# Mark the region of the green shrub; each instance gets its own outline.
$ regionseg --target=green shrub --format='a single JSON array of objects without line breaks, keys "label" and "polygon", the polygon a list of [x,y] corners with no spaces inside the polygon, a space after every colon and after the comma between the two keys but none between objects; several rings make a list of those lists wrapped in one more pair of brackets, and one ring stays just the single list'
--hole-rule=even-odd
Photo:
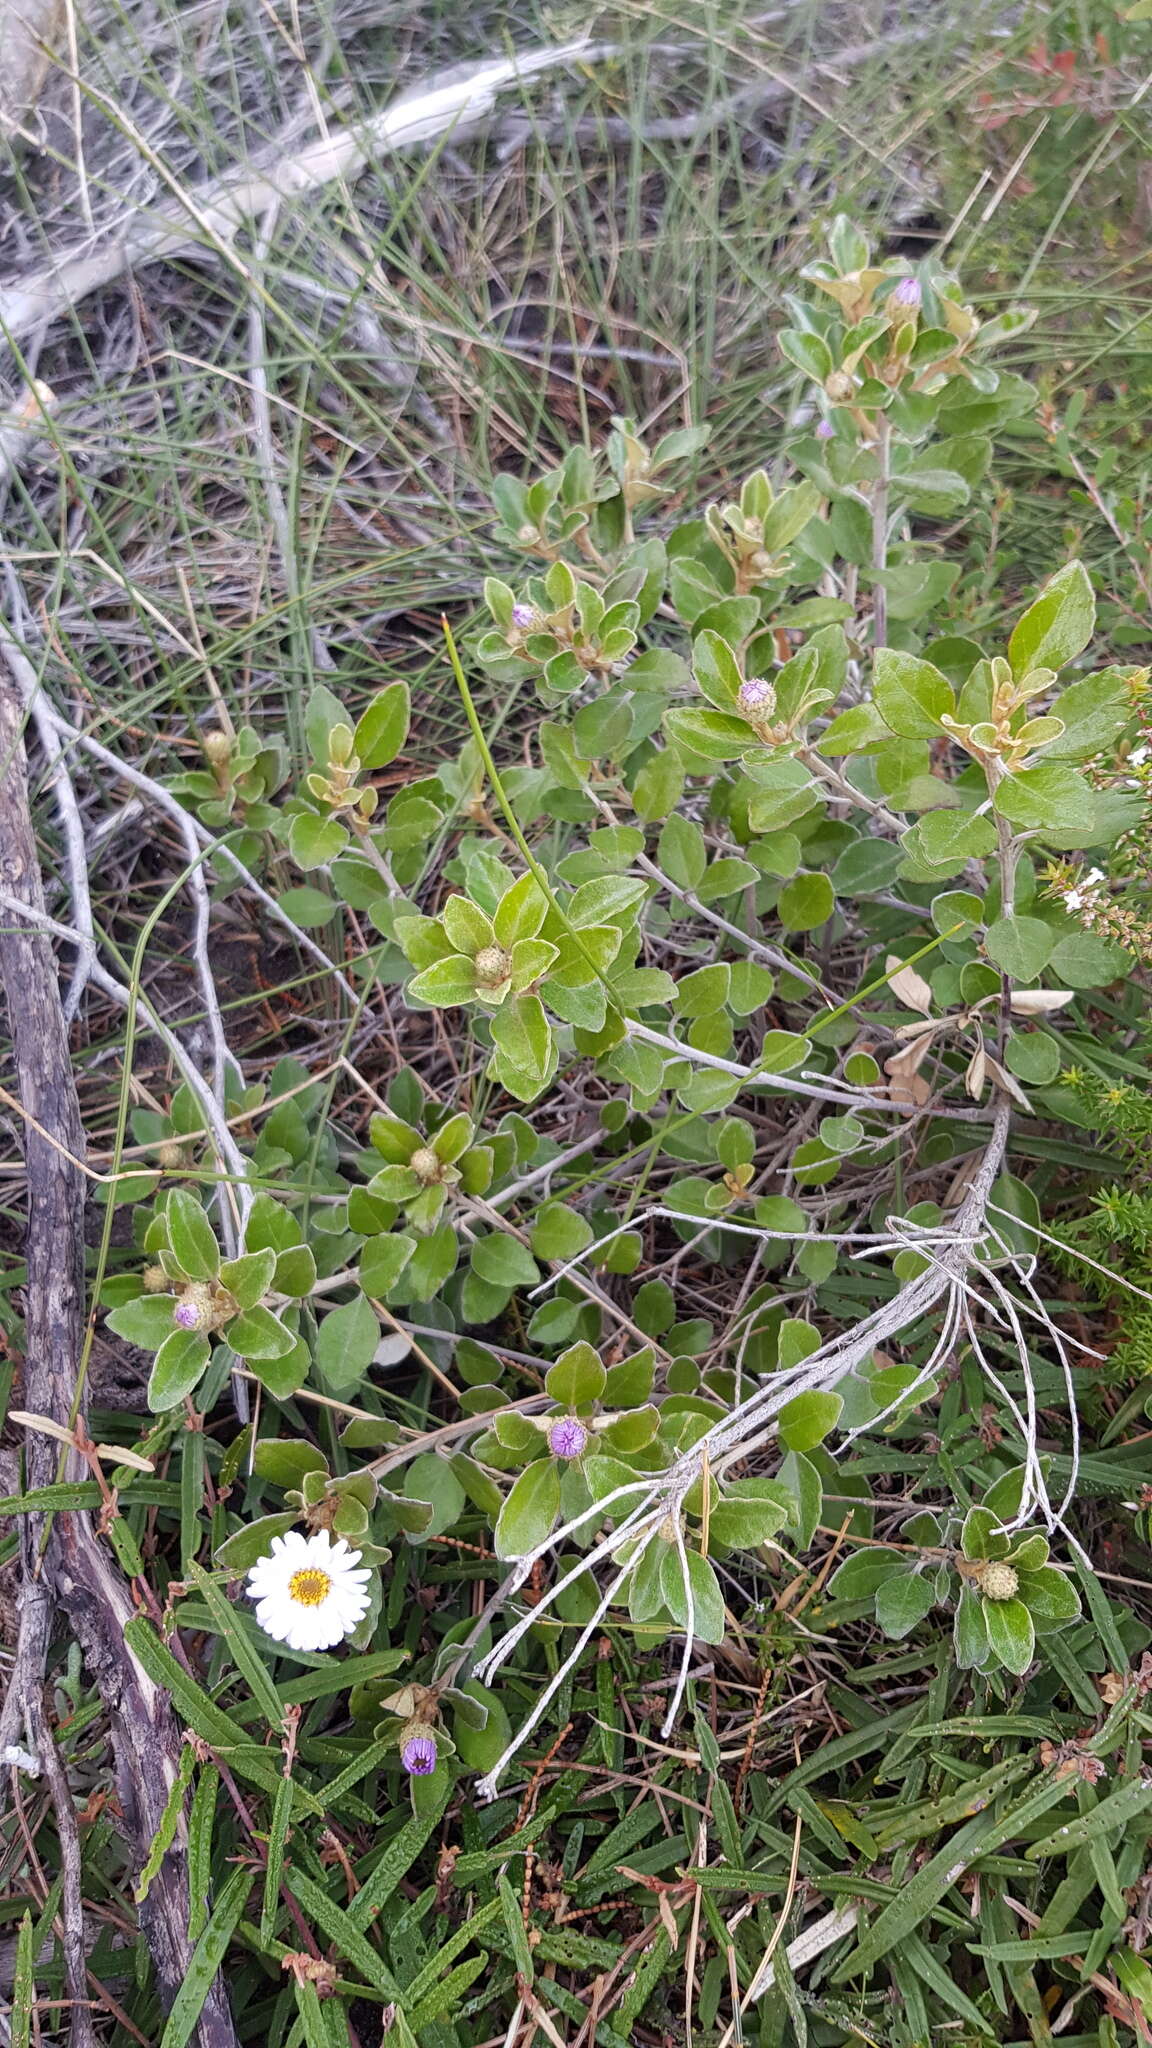
[{"label": "green shrub", "polygon": [[[209,769],[173,786],[275,883],[293,920],[372,934],[350,971],[368,1017],[383,987],[402,985],[410,1028],[452,1046],[460,1085],[441,1095],[401,1068],[363,1143],[331,1120],[328,1093],[293,1059],[224,1105],[244,1141],[212,1215],[193,1185],[223,1155],[194,1085],[136,1123],[166,1176],[130,1182],[144,1272],[107,1281],[110,1327],[153,1352],[151,1455],[216,1401],[232,1373],[263,1391],[244,1513],[220,1486],[214,1541],[220,1571],[243,1572],[295,1523],[351,1541],[375,1568],[405,1543],[492,1544],[508,1571],[476,1625],[442,1625],[439,1654],[369,1705],[417,1771],[483,1770],[490,1789],[604,1626],[673,1650],[665,1730],[674,1726],[697,1644],[746,1628],[771,1574],[830,1530],[851,1548],[827,1587],[824,1626],[870,1613],[894,1640],[951,1611],[956,1660],[992,1698],[1078,1620],[1083,1559],[1067,1517],[1076,1477],[1039,1454],[1030,1335],[1065,1349],[1033,1275],[1047,1236],[1016,1131],[1083,1123],[1092,1101],[1068,1048],[1091,1036],[1095,992],[1128,976],[1142,931],[1128,849],[1141,829],[1147,776],[1122,758],[1140,729],[1145,671],[1093,663],[1094,591],[1076,559],[1011,605],[1007,629],[976,638],[936,522],[958,520],[994,463],[997,433],[1035,408],[1034,387],[999,362],[1029,321],[1014,311],[982,323],[935,263],[875,262],[859,230],[839,220],[779,343],[798,375],[787,457],[686,519],[678,483],[705,430],[676,429],[649,447],[630,421],[531,481],[498,479],[498,537],[527,567],[485,587],[486,622],[445,645],[472,732],[459,757],[382,797],[376,777],[401,758],[413,709],[404,683],[389,683],[356,721],[327,687],[306,706],[310,765],[295,784],[279,737],[213,735]],[[477,708],[476,679],[542,711],[518,759],[496,761]],[[442,1418],[412,1429],[385,1376],[410,1345],[452,1397]],[[346,1423],[325,1454],[276,1422],[312,1394]],[[908,1456],[935,1502],[872,1530]],[[531,1703],[485,1689],[504,1665],[545,1674]],[[1004,1425],[985,1441],[973,1421],[988,1398]],[[351,1641],[370,1646],[380,1590]],[[1100,1196],[1086,1240],[1105,1251]],[[571,1141],[577,1099],[596,1127]]]}]

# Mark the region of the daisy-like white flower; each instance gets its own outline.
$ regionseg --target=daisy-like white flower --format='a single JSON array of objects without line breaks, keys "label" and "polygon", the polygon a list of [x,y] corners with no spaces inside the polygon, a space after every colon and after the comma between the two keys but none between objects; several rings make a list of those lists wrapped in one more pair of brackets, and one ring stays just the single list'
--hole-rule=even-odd
[{"label": "daisy-like white flower", "polygon": [[1069,911],[1077,911],[1084,907],[1086,899],[1085,891],[1080,888],[1069,888],[1064,893],[1064,904]]},{"label": "daisy-like white flower", "polygon": [[357,1570],[361,1553],[350,1549],[343,1537],[334,1541],[326,1529],[307,1537],[295,1529],[273,1539],[271,1552],[247,1573],[247,1593],[256,1603],[256,1618],[264,1632],[294,1650],[315,1651],[330,1648],[353,1632],[367,1612],[371,1601],[366,1587],[371,1575],[366,1568]]}]

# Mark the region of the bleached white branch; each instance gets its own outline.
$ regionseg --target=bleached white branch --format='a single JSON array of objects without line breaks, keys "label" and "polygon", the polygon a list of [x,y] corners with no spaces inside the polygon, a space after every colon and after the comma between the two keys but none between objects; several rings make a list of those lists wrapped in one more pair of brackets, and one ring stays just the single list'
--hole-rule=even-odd
[{"label": "bleached white branch", "polygon": [[578,38],[566,43],[524,51],[507,58],[480,63],[462,75],[458,67],[404,94],[368,121],[332,131],[302,149],[285,140],[270,146],[264,168],[237,171],[185,190],[125,113],[85,81],[85,92],[105,111],[169,187],[171,200],[108,233],[94,251],[82,256],[61,256],[50,266],[0,291],[0,332],[15,340],[63,315],[95,291],[146,263],[197,254],[220,257],[247,279],[247,267],[234,245],[243,227],[262,222],[284,202],[295,203],[335,182],[355,180],[371,162],[453,132],[458,134],[489,114],[501,90],[539,74],[612,53],[613,46]]},{"label": "bleached white branch", "polygon": [[[134,1011],[138,1026],[152,1031],[164,1044],[203,1114],[205,1127],[225,1168],[241,1184],[248,1169],[204,1076],[182,1044],[176,1033],[165,1023],[143,992],[136,994],[103,967],[97,958],[91,966],[91,982],[127,1011]],[[73,945],[80,943],[76,929],[33,908],[0,889],[0,908]]]},{"label": "bleached white branch", "polygon": [[67,745],[81,747],[119,778],[142,792],[150,802],[172,819],[183,836],[190,830],[200,848],[208,849],[214,866],[227,868],[309,956],[331,974],[333,981],[354,1004],[360,1002],[356,991],[321,946],[286,913],[276,898],[265,889],[236,854],[188,811],[163,784],[120,757],[88,733],[69,724],[53,707],[47,713],[60,737]]},{"label": "bleached white branch", "polygon": [[[530,1301],[579,1269],[586,1257],[599,1254],[621,1235],[641,1230],[648,1221],[663,1219],[700,1226],[702,1236],[714,1231],[750,1238],[759,1242],[808,1243],[811,1232],[774,1230],[760,1225],[742,1224],[722,1213],[706,1218],[661,1204],[653,1204],[609,1231],[572,1258],[554,1267],[545,1279],[527,1293]],[[922,1238],[930,1234],[937,1245],[951,1242],[951,1233],[933,1227],[902,1223],[881,1233],[862,1232],[824,1233],[820,1241],[840,1246],[854,1244],[873,1250],[922,1249]],[[496,1198],[503,1203],[511,1197],[507,1189]]]},{"label": "bleached white branch", "polygon": [[[691,1488],[710,1472],[719,1477],[731,1463],[742,1460],[773,1437],[779,1412],[800,1392],[831,1390],[878,1347],[920,1320],[943,1300],[946,1305],[943,1332],[933,1349],[932,1367],[943,1354],[944,1341],[954,1341],[957,1302],[986,1227],[986,1204],[1006,1153],[1012,1106],[1002,1097],[996,1105],[991,1137],[949,1231],[917,1237],[917,1249],[944,1238],[944,1247],[930,1259],[926,1268],[852,1330],[833,1338],[791,1371],[776,1376],[721,1419],[665,1472],[648,1476],[645,1501],[606,1536],[527,1612],[488,1654],[477,1670],[487,1677],[503,1663],[524,1634],[567,1585],[610,1553],[626,1559],[611,1584],[618,1588],[667,1521],[677,1542],[684,1502]],[[482,1796],[493,1796],[500,1777],[581,1652],[591,1632],[591,1624],[551,1682],[547,1693],[478,1788]],[[520,1567],[554,1551],[586,1514],[545,1540]],[[670,1733],[680,1687],[663,1732]],[[606,1511],[615,1495],[596,1504],[596,1513]],[[613,1596],[610,1590],[597,1614],[605,1612]]]},{"label": "bleached white branch", "polygon": [[[801,1095],[819,1101],[835,1102],[854,1110],[895,1114],[907,1121],[913,1112],[908,1105],[881,1093],[855,1089],[832,1078],[806,1077],[793,1071],[775,1074],[709,1053],[631,1019],[627,1025],[629,1037],[651,1045],[666,1055],[712,1071],[725,1073],[750,1088],[763,1088],[790,1096]],[[955,1108],[934,1103],[931,1114],[967,1122],[988,1122],[990,1112],[977,1108]]]}]

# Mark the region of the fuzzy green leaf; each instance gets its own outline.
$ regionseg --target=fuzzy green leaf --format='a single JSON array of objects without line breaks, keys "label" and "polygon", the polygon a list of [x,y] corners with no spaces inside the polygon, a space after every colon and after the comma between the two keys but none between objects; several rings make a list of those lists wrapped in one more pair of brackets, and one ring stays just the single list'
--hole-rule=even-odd
[{"label": "fuzzy green leaf", "polygon": [[173,1294],[142,1295],[111,1311],[105,1318],[106,1325],[125,1341],[142,1349],[157,1351],[174,1331],[173,1314],[177,1299]]},{"label": "fuzzy green leaf", "polygon": [[495,1547],[497,1555],[504,1559],[516,1559],[527,1555],[545,1542],[555,1524],[560,1506],[560,1475],[554,1460],[546,1458],[529,1465],[516,1481],[503,1506],[495,1530]]},{"label": "fuzzy green leaf", "polygon": [[990,1649],[1000,1664],[1014,1675],[1021,1676],[1030,1667],[1035,1651],[1035,1629],[1029,1609],[1019,1597],[1001,1601],[985,1600],[981,1603]]},{"label": "fuzzy green leaf", "polygon": [[955,712],[955,696],[951,683],[933,664],[919,657],[889,648],[877,650],[874,663],[873,702],[889,729],[902,738],[934,738],[940,736],[942,715]]},{"label": "fuzzy green leaf", "polygon": [[275,1359],[287,1356],[294,1348],[297,1340],[276,1315],[266,1308],[258,1304],[236,1317],[227,1327],[227,1340],[230,1347],[241,1357],[252,1360]]},{"label": "fuzzy green leaf", "polygon": [[409,687],[404,681],[396,681],[384,687],[369,704],[355,728],[354,750],[365,774],[389,765],[401,751],[407,738],[410,713]]},{"label": "fuzzy green leaf", "polygon": [[225,1262],[220,1269],[220,1282],[233,1296],[242,1311],[254,1307],[268,1290],[277,1271],[277,1254],[268,1247],[259,1251],[249,1252],[234,1260]]},{"label": "fuzzy green leaf", "polygon": [[216,1279],[220,1265],[220,1253],[215,1234],[199,1201],[189,1190],[174,1187],[170,1192],[165,1212],[169,1244],[184,1273],[192,1280],[205,1281]]},{"label": "fuzzy green leaf", "polygon": [[1091,640],[1095,624],[1095,596],[1087,573],[1080,561],[1073,561],[1048,580],[1041,593],[1018,622],[1009,641],[1009,656],[1016,679],[1040,667],[1057,670],[1080,654]]},{"label": "fuzzy green leaf", "polygon": [[720,1644],[725,1638],[725,1620],[723,1596],[714,1570],[709,1560],[690,1548],[685,1549],[683,1559],[676,1545],[667,1544],[661,1567],[660,1582],[664,1603],[677,1625],[686,1632],[690,1629],[697,1639],[706,1644]]},{"label": "fuzzy green leaf", "polygon": [[178,1406],[196,1387],[207,1368],[211,1350],[207,1339],[202,1333],[177,1329],[166,1338],[156,1354],[147,1388],[148,1406],[153,1413],[161,1413]]}]

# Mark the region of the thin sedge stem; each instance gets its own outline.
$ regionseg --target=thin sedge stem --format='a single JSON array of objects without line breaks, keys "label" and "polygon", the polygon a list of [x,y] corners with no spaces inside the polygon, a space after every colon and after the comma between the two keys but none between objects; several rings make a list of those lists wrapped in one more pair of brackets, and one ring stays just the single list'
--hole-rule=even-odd
[{"label": "thin sedge stem", "polygon": [[875,651],[887,645],[887,591],[881,579],[887,567],[888,551],[888,506],[890,479],[889,473],[891,424],[886,412],[880,411],[876,417],[877,438],[876,451],[878,470],[872,493],[872,567],[874,575],[873,594],[873,625],[872,644]]}]

